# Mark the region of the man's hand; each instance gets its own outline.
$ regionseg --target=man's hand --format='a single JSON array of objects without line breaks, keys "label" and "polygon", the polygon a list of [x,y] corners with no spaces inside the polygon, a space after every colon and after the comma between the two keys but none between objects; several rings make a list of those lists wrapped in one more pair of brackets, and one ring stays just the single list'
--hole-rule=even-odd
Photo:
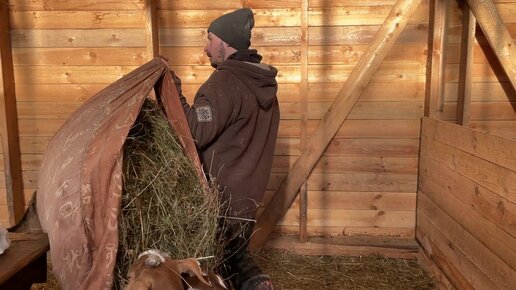
[{"label": "man's hand", "polygon": [[170,71],[171,70],[170,66],[168,62],[169,59],[166,57],[162,55],[158,55],[158,56],[167,67]]},{"label": "man's hand", "polygon": [[173,72],[175,71],[171,71],[171,73],[179,95],[182,96],[182,84],[181,79]]}]

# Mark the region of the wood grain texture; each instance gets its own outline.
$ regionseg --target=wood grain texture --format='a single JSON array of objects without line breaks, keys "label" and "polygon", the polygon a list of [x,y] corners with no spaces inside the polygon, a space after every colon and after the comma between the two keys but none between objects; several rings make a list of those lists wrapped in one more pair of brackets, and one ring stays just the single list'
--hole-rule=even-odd
[{"label": "wood grain texture", "polygon": [[[368,82],[403,29],[421,1],[399,1],[396,5],[380,30],[367,53],[361,58],[354,71],[339,94],[338,100],[334,103],[325,116],[319,128],[304,149],[275,196],[272,203],[274,207],[268,207],[256,224],[256,228],[263,230],[253,237],[250,245],[251,249],[263,244],[272,230],[276,221],[280,218],[284,211],[288,209],[302,183],[308,175],[324,150],[346,117],[363,90],[362,86]],[[406,181],[406,189],[411,187],[410,181]],[[308,187],[310,191],[311,183],[309,179]],[[328,187],[333,184],[325,181]],[[403,187],[398,183],[394,187]]]}]

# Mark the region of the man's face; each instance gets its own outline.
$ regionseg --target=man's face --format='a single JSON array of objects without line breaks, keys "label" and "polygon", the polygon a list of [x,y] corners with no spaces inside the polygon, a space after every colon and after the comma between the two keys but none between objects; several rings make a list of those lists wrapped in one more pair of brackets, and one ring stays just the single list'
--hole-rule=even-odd
[{"label": "man's face", "polygon": [[204,49],[205,53],[206,53],[210,60],[211,66],[215,68],[224,61],[225,61],[225,46],[226,46],[223,40],[222,40],[214,34],[210,32],[208,34],[208,39],[207,44]]}]

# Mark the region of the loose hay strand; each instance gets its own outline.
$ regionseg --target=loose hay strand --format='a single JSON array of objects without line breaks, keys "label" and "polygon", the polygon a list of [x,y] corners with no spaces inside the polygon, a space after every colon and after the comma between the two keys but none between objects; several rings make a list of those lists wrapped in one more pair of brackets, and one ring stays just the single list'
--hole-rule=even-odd
[{"label": "loose hay strand", "polygon": [[131,130],[124,146],[123,180],[124,184],[119,221],[119,248],[115,273],[115,288],[121,289],[126,283],[127,270],[139,253],[153,247],[169,253],[173,259],[183,259],[193,257],[214,257],[202,261],[207,268],[214,269],[220,265],[224,243],[217,239],[217,231],[218,219],[221,214],[218,192],[203,186],[192,163],[186,155],[178,138],[173,131],[161,107],[150,100],[146,100],[136,122]]}]

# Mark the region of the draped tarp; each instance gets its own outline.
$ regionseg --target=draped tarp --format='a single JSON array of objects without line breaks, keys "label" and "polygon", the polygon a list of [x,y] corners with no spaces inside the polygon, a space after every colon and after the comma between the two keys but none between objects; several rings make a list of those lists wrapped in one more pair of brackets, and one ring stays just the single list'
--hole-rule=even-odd
[{"label": "draped tarp", "polygon": [[118,246],[118,217],[120,210],[122,187],[122,163],[124,142],[141,109],[143,102],[155,85],[157,98],[162,100],[167,117],[180,138],[187,153],[193,161],[200,175],[203,176],[198,157],[168,64],[162,58],[155,58],[109,86],[91,98],[72,115],[50,140],[41,165],[38,179],[37,208],[42,227],[48,233],[52,262],[54,273],[64,289],[111,289]]}]

